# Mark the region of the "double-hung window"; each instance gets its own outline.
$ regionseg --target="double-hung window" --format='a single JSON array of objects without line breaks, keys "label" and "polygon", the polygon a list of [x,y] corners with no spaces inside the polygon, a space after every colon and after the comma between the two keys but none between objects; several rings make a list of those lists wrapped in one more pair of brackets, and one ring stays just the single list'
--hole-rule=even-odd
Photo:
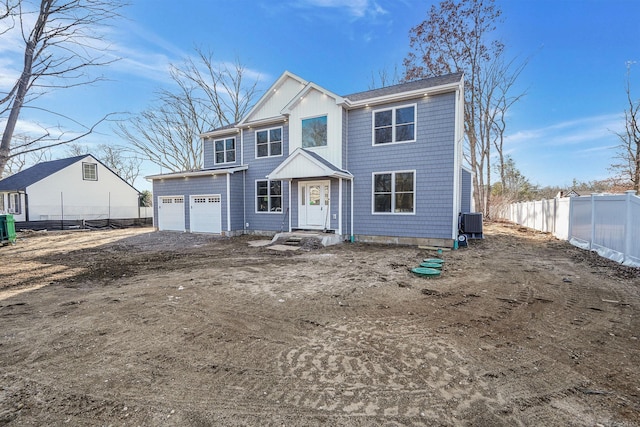
[{"label": "double-hung window", "polygon": [[82,163],[83,171],[83,180],[88,180],[97,181],[97,164],[95,163]]},{"label": "double-hung window", "polygon": [[275,156],[279,156],[282,155],[282,127],[279,127],[271,129],[256,131],[256,158]]},{"label": "double-hung window", "polygon": [[373,213],[411,214],[415,213],[415,171],[399,171],[397,172],[385,172],[373,174]]},{"label": "double-hung window", "polygon": [[235,138],[225,138],[227,139],[214,140],[215,164],[230,163],[235,162],[235,155],[236,151],[235,146]]},{"label": "double-hung window", "polygon": [[260,181],[256,181],[256,212],[282,212],[282,181],[258,180]]},{"label": "double-hung window", "polygon": [[373,132],[373,144],[376,145],[392,143],[411,142],[416,140],[415,130],[416,120],[416,105],[403,106],[382,110],[373,111],[373,119],[374,123]]},{"label": "double-hung window", "polygon": [[9,193],[8,198],[8,212],[11,213],[15,214],[19,214],[21,213],[20,194],[18,193]]}]

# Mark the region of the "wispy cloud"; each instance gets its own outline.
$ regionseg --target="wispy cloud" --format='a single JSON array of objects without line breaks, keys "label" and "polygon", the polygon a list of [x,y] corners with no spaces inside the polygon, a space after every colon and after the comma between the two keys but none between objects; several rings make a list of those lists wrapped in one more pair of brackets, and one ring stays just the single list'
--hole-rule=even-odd
[{"label": "wispy cloud", "polygon": [[607,114],[603,115],[587,117],[575,120],[561,122],[546,127],[521,130],[506,136],[506,142],[510,147],[519,146],[525,144],[535,144],[540,147],[556,147],[569,145],[588,144],[600,141],[610,141],[615,137],[614,132],[621,130],[624,124],[623,117],[619,114]]},{"label": "wispy cloud", "polygon": [[347,10],[352,18],[374,17],[388,13],[377,1],[373,0],[296,0],[295,6],[308,8],[317,7],[337,9]]}]

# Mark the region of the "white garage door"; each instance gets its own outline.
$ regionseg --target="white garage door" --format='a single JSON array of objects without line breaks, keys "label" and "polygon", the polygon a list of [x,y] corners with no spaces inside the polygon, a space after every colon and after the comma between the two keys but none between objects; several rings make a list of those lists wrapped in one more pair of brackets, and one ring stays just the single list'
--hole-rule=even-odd
[{"label": "white garage door", "polygon": [[221,233],[221,195],[199,195],[199,196],[190,196],[190,228],[191,232],[215,233]]},{"label": "white garage door", "polygon": [[184,196],[172,196],[170,197],[158,197],[158,230],[185,231],[185,221]]}]

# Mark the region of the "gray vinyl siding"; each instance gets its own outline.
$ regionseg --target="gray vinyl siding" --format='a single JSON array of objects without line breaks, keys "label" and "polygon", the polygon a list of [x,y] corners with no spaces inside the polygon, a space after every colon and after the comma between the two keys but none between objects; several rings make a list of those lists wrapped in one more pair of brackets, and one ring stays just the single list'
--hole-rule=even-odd
[{"label": "gray vinyl siding", "polygon": [[[215,138],[207,138],[202,140],[203,146],[203,168],[206,169],[224,167],[232,167],[240,165],[241,160],[240,149],[241,151],[240,137],[240,133],[232,131],[228,135],[213,137]],[[235,138],[235,145],[236,151],[235,162],[231,163],[216,164],[215,159],[214,140],[227,139],[229,138]]]},{"label": "gray vinyl siding", "polygon": [[289,136],[287,123],[283,123],[282,148],[283,155],[279,156],[255,158],[255,132],[266,129],[277,127],[277,125],[272,125],[256,128],[252,128],[244,131],[244,156],[245,162],[250,167],[245,171],[246,177],[244,185],[246,215],[245,222],[249,224],[247,230],[251,231],[268,232],[280,232],[284,219],[284,230],[288,231],[288,216],[287,209],[289,201],[289,185],[287,181],[283,181],[282,186],[282,212],[256,212],[256,180],[262,180],[287,158],[289,150]]},{"label": "gray vinyl siding", "polygon": [[169,196],[184,196],[185,200],[184,206],[185,210],[185,229],[190,231],[189,205],[189,199],[191,195],[201,195],[220,194],[222,206],[222,230],[226,232],[227,226],[227,189],[226,182],[227,175],[221,175],[198,177],[191,177],[188,179],[181,178],[158,180],[153,180],[154,210],[154,217],[156,225],[158,216],[157,207],[157,203],[158,197]]},{"label": "gray vinyl siding", "polygon": [[[244,230],[244,208],[245,204],[243,191],[244,175],[245,172],[237,172],[230,175],[230,198],[231,206],[230,204],[231,218],[231,231],[236,232]],[[226,230],[227,224],[226,221],[223,225],[223,230]],[[224,205],[222,209],[226,210],[226,205]],[[226,216],[226,212],[224,212],[222,216]]]},{"label": "gray vinyl siding", "polygon": [[465,169],[461,169],[461,213],[467,213],[471,212],[472,183],[472,179],[471,172]]},{"label": "gray vinyl siding", "polygon": [[[365,108],[349,111],[348,126],[348,169],[354,176],[354,234],[407,237],[440,238],[450,239],[452,235],[452,215],[458,215],[452,212],[454,192],[455,103],[455,93],[450,93],[380,106],[375,106],[374,110],[417,103],[416,134],[416,142],[372,146],[372,108]],[[415,170],[416,178],[415,215],[381,214],[372,214],[372,173],[377,172],[389,172]]]}]

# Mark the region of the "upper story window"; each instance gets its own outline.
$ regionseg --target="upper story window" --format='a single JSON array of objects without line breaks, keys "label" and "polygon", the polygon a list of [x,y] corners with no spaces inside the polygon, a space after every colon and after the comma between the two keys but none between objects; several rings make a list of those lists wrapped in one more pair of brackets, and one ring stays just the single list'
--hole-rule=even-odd
[{"label": "upper story window", "polygon": [[373,213],[411,214],[415,213],[415,171],[401,171],[395,172],[373,173]]},{"label": "upper story window", "polygon": [[373,139],[373,145],[392,143],[407,142],[415,141],[416,105],[405,106],[382,110],[373,111],[374,122]]},{"label": "upper story window", "polygon": [[263,157],[278,156],[282,155],[282,138],[283,128],[279,127],[260,131],[256,131],[256,157],[258,158]]},{"label": "upper story window", "polygon": [[83,170],[83,180],[90,180],[97,181],[97,164],[95,163],[84,163],[82,164]]},{"label": "upper story window", "polygon": [[0,213],[4,213],[5,207],[4,198],[4,194],[0,193]]},{"label": "upper story window", "polygon": [[229,163],[235,162],[235,138],[225,138],[227,139],[214,140],[215,162],[216,164]]},{"label": "upper story window", "polygon": [[321,117],[310,118],[302,120],[302,148],[307,148],[318,147],[327,145],[327,116],[319,116]]}]

